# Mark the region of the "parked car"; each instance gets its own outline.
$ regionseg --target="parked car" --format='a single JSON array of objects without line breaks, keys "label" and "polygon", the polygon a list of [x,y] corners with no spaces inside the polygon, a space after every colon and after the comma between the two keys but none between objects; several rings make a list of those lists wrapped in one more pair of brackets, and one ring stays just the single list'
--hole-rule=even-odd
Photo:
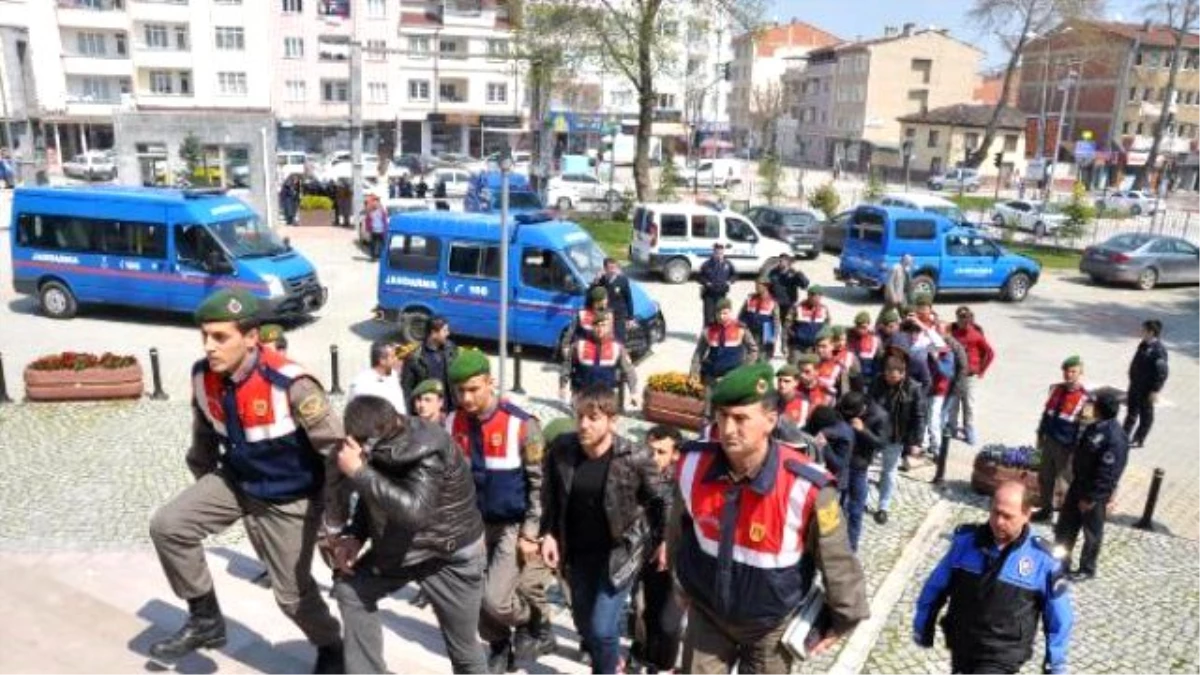
[{"label": "parked car", "polygon": [[788,207],[761,206],[750,209],[746,215],[758,228],[762,235],[783,241],[791,247],[793,253],[802,255],[810,259],[817,258],[822,247],[822,229],[825,219],[824,214],[816,210]]},{"label": "parked car", "polygon": [[977,169],[963,168],[954,168],[940,175],[930,177],[927,181],[927,185],[930,189],[937,190],[949,189],[956,190],[960,188],[967,192],[977,191],[980,187],[980,177]]},{"label": "parked car", "polygon": [[1053,212],[1041,201],[1019,199],[1000,202],[994,206],[993,224],[998,227],[1010,227],[1015,229],[1029,231],[1039,238],[1066,224],[1068,218],[1065,214]]},{"label": "parked car", "polygon": [[[473,175],[463,202],[463,210],[467,212],[484,213],[499,213],[501,209],[501,194],[503,183],[503,174],[498,170],[491,170],[477,173]],[[533,190],[527,175],[519,173],[509,173],[508,178],[508,209],[510,214],[533,213],[545,210],[539,194]]]},{"label": "parked car", "polygon": [[428,173],[441,166],[441,162],[431,155],[408,153],[394,156],[388,172],[389,177],[398,177],[402,175],[418,176]]},{"label": "parked car", "polygon": [[1155,196],[1147,191],[1127,190],[1125,191],[1114,191],[1096,200],[1095,207],[1109,210],[1126,211],[1133,215],[1154,214],[1156,201]]},{"label": "parked car", "polygon": [[1141,290],[1149,290],[1161,283],[1200,283],[1200,248],[1182,238],[1136,233],[1129,233],[1115,236],[1101,244],[1088,247],[1081,257],[1079,269],[1090,277],[1093,282],[1108,282],[1131,283]]},{"label": "parked car", "polygon": [[[352,168],[351,153],[347,151],[337,151],[327,157],[320,174],[320,178],[325,181],[337,181],[343,179],[348,180],[352,178]],[[372,153],[362,153],[362,175],[368,179],[378,179],[378,156]]]},{"label": "parked car", "polygon": [[110,151],[91,151],[74,156],[71,160],[63,163],[63,171],[66,176],[91,180],[112,180],[116,175],[115,158]]},{"label": "parked car", "polygon": [[572,173],[553,177],[547,183],[547,203],[555,206],[560,210],[569,210],[582,204],[599,202],[614,203],[620,199],[622,193],[615,185],[611,190],[607,182],[602,182],[595,176],[585,173]]},{"label": "parked car", "polygon": [[281,151],[277,153],[277,177],[281,182],[294,175],[306,176],[310,171],[309,157],[306,152],[298,151]]},{"label": "parked car", "polygon": [[681,183],[685,185],[697,184],[703,188],[718,188],[725,189],[741,184],[746,163],[739,159],[699,159],[690,164],[685,164],[681,157],[677,162],[677,174]]},{"label": "parked car", "polygon": [[438,168],[433,171],[431,177],[427,181],[432,192],[436,192],[436,187],[440,182],[445,185],[447,198],[461,198],[466,196],[471,180],[471,173],[465,169],[459,168]]},{"label": "parked car", "polygon": [[840,253],[843,248],[846,235],[846,229],[853,211],[849,210],[836,214],[832,219],[822,223],[822,248],[826,251],[836,252]]},{"label": "parked car", "polygon": [[939,214],[943,216],[959,226],[973,228],[977,225],[969,221],[957,204],[941,196],[921,193],[901,193],[888,193],[882,196],[879,201],[880,206],[898,207]]}]

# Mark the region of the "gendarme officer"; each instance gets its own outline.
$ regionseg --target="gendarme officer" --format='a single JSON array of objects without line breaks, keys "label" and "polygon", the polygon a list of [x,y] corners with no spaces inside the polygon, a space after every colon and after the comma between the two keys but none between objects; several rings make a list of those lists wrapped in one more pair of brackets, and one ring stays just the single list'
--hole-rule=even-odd
[{"label": "gendarme officer", "polygon": [[[220,290],[208,297],[196,311],[206,357],[193,366],[193,433],[186,463],[197,480],[156,512],[150,523],[150,535],[173,592],[189,604],[189,619],[179,631],[149,647],[152,659],[171,662],[199,648],[217,648],[226,644],[226,630],[204,553],[203,540],[243,519],[249,540],[267,568],[276,603],[318,649],[315,673],[341,672],[343,664],[339,622],[332,616],[309,570],[322,519],[323,491],[333,505],[342,483],[333,463],[343,437],[342,425],[316,380],[276,351],[259,347],[258,300],[242,290]],[[339,528],[345,518],[344,508],[332,506],[327,518]]]},{"label": "gendarme officer", "polygon": [[685,445],[677,470],[679,518],[672,516],[671,548],[676,576],[690,605],[684,648],[683,673],[728,673],[736,663],[739,673],[789,673],[791,658],[780,640],[810,588],[815,570],[822,572],[826,590],[825,603],[829,620],[811,651],[822,652],[869,615],[863,570],[850,550],[834,477],[799,453],[770,439],[777,420],[773,369],[764,362],[736,368],[718,382],[712,394],[721,442],[695,442]]}]

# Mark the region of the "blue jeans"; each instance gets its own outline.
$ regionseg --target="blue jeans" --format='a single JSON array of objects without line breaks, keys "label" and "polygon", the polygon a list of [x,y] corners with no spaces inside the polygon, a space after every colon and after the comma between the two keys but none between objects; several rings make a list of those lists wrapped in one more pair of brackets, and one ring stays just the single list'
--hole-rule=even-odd
[{"label": "blue jeans", "polygon": [[613,587],[608,579],[608,554],[600,556],[591,555],[570,561],[568,570],[573,618],[582,643],[586,644],[592,658],[592,673],[615,673],[619,663],[621,629],[626,603],[630,590],[629,584],[619,589]]},{"label": "blue jeans", "polygon": [[881,454],[882,462],[882,467],[879,485],[879,496],[878,511],[888,511],[892,496],[898,476],[898,468],[904,448],[903,444],[889,444],[884,447]]},{"label": "blue jeans", "polygon": [[848,476],[849,482],[847,489],[841,495],[842,506],[847,518],[847,530],[850,547],[852,551],[857,552],[862,530],[862,524],[867,502],[868,488],[868,476],[866,468],[861,470],[850,467]]}]

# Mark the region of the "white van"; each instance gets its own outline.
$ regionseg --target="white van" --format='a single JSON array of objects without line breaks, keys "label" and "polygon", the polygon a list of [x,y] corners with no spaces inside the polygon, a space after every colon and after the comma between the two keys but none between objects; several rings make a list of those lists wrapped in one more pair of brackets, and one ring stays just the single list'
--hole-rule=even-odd
[{"label": "white van", "polygon": [[691,164],[687,164],[681,157],[677,162],[677,174],[683,184],[690,185],[697,182],[700,188],[721,189],[728,189],[741,184],[744,178],[746,166],[745,162],[739,159],[731,158],[723,158],[711,159],[707,158],[695,159]]},{"label": "white van", "polygon": [[633,212],[633,237],[630,254],[634,263],[660,273],[668,283],[684,283],[711,255],[714,244],[721,243],[726,246],[726,256],[738,274],[758,274],[764,266],[774,265],[778,256],[791,252],[789,245],[782,241],[763,236],[747,218],[735,212],[700,204],[675,203],[671,204],[640,204]]},{"label": "white van", "polygon": [[966,226],[975,226],[968,221],[959,207],[954,203],[944,198],[934,195],[919,193],[887,193],[880,200],[878,205],[904,208],[935,213],[943,216],[953,222]]}]

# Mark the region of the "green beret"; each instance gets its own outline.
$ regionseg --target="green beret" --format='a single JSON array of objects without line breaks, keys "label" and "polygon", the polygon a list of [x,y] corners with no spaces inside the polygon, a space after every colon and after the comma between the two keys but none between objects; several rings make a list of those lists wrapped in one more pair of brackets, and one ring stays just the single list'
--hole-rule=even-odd
[{"label": "green beret", "polygon": [[832,339],[833,335],[833,328],[828,325],[824,325],[818,332],[815,337],[815,340],[818,342],[823,340]]},{"label": "green beret", "polygon": [[790,364],[786,364],[779,368],[776,374],[777,377],[788,377],[799,378],[800,372],[796,366]]},{"label": "green beret", "polygon": [[576,423],[572,418],[566,417],[553,419],[543,427],[542,434],[545,444],[550,445],[558,436],[576,431]]},{"label": "green beret", "polygon": [[807,292],[810,295],[824,295],[824,288],[820,285],[815,284],[808,287]]},{"label": "green beret", "polygon": [[836,325],[831,327],[830,331],[831,337],[836,338],[840,338],[844,337],[847,331],[846,327],[840,325]]},{"label": "green beret", "polygon": [[608,296],[607,292],[604,288],[596,286],[592,288],[589,292],[588,296],[590,300],[594,301],[607,300]]},{"label": "green beret", "polygon": [[810,352],[801,353],[797,358],[797,366],[808,365],[815,365],[819,364],[820,360],[817,354]]},{"label": "green beret", "polygon": [[194,318],[197,324],[212,322],[233,321],[241,321],[257,317],[260,307],[258,299],[246,290],[223,288],[209,295],[195,311]]},{"label": "green beret", "polygon": [[854,323],[857,325],[863,325],[870,324],[871,321],[869,312],[863,311],[855,315]]},{"label": "green beret", "polygon": [[726,309],[731,309],[732,305],[731,301],[726,297],[719,300],[716,306],[716,310],[719,311]]},{"label": "green beret", "polygon": [[731,371],[718,380],[711,393],[711,398],[713,406],[738,406],[759,402],[770,392],[774,390],[773,382],[774,374],[772,367],[767,363],[760,362],[741,366]]},{"label": "green beret", "polygon": [[894,309],[891,309],[881,314],[879,321],[882,324],[892,323],[900,321],[900,315],[898,311]]},{"label": "green beret", "polygon": [[1062,362],[1061,368],[1064,369],[1082,366],[1083,364],[1081,358],[1077,355],[1071,355]]},{"label": "green beret", "polygon": [[422,381],[413,389],[412,398],[416,399],[425,394],[433,393],[444,397],[445,393],[443,385],[439,380],[433,379],[427,379]]},{"label": "green beret", "polygon": [[448,370],[449,379],[455,384],[460,384],[473,377],[480,375],[490,375],[490,364],[486,355],[478,349],[462,349],[449,365]]},{"label": "green beret", "polygon": [[914,295],[913,300],[913,306],[931,305],[933,298],[931,294],[927,292],[922,292]]},{"label": "green beret", "polygon": [[260,341],[264,343],[274,343],[284,335],[284,329],[278,324],[263,324],[259,329]]}]

